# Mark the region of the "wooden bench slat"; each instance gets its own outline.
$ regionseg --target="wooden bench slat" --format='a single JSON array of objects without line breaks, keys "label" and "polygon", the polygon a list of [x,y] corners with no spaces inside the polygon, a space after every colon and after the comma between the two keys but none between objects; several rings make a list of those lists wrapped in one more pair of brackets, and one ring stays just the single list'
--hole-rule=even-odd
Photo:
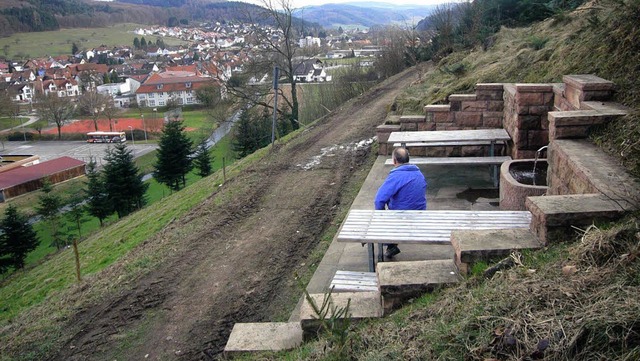
[{"label": "wooden bench slat", "polygon": [[[496,156],[492,157],[412,157],[410,160],[410,164],[421,165],[497,165],[513,159],[509,156]],[[387,159],[384,165],[393,165],[393,159]]]},{"label": "wooden bench slat", "polygon": [[349,285],[331,284],[330,287],[333,287],[334,291],[377,291],[379,290],[377,286],[367,286]]},{"label": "wooden bench slat", "polygon": [[458,142],[473,142],[476,144],[483,142],[507,141],[511,138],[505,129],[500,128],[498,129],[485,129],[463,130],[429,131],[410,131],[392,132],[388,139],[388,143],[430,143],[429,145],[437,143],[446,143],[450,144]]},{"label": "wooden bench slat", "polygon": [[[430,142],[412,141],[410,142],[394,142],[393,145],[395,147],[400,147],[403,143],[407,147],[436,147],[459,146],[488,146],[492,145],[491,141],[457,141],[435,142]],[[498,140],[492,144],[498,145],[504,145],[504,140]]]}]

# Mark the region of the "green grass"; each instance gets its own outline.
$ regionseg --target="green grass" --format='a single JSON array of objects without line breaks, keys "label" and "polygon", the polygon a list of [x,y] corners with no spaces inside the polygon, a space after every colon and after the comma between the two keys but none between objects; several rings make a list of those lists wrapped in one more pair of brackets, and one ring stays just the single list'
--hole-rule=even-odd
[{"label": "green grass", "polygon": [[[19,33],[0,39],[0,50],[5,57],[12,58],[27,58],[66,55],[70,55],[74,41],[81,50],[94,48],[103,45],[110,47],[122,45],[132,46],[134,37],[142,37],[135,34],[131,31],[144,26],[136,24],[118,24],[109,27],[82,29],[84,28],[64,29],[54,31]],[[173,38],[163,37],[164,44],[169,46],[174,45],[185,44],[186,42]],[[145,36],[145,40],[154,42],[158,37],[154,36]]]},{"label": "green grass", "polygon": [[17,118],[9,117],[0,117],[0,130],[3,130],[15,127],[19,127],[24,122],[28,121],[28,118],[22,117],[15,117]]}]

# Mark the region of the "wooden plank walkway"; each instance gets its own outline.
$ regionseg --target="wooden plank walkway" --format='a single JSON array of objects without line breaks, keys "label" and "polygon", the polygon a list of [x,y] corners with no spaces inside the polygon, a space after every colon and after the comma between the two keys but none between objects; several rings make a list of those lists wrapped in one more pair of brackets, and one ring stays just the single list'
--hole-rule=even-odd
[{"label": "wooden plank walkway", "polygon": [[[498,165],[513,159],[509,156],[495,156],[493,157],[410,157],[410,164],[421,165]],[[393,159],[387,159],[384,165],[393,165]]]}]

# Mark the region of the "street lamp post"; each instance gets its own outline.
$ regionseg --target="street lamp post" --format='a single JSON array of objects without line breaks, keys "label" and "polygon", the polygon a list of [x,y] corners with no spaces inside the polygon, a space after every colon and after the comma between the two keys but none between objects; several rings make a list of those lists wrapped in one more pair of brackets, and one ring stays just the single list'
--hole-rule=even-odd
[{"label": "street lamp post", "polygon": [[134,137],[133,128],[132,126],[128,126],[129,130],[130,128],[132,140],[133,146],[134,149],[135,147],[135,141]]},{"label": "street lamp post", "polygon": [[145,143],[147,143],[147,137],[146,124],[144,118],[144,114],[141,114],[142,121],[143,123],[144,135],[145,139]]}]

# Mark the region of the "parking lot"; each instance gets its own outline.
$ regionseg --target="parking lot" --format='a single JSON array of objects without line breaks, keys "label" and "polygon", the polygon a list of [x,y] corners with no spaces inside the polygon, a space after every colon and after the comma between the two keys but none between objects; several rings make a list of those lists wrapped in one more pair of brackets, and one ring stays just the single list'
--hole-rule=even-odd
[{"label": "parking lot", "polygon": [[[102,144],[98,143],[92,144],[81,141],[12,141],[10,142],[4,141],[0,151],[0,155],[36,155],[40,157],[40,161],[45,161],[64,156],[68,156],[88,163],[93,157],[100,167],[105,161],[106,151],[109,147],[113,147],[113,144]],[[127,142],[128,149],[131,150],[134,157],[138,157],[152,151],[157,148],[157,144],[153,143],[146,143],[142,142],[136,142],[134,146],[131,142]]]}]

